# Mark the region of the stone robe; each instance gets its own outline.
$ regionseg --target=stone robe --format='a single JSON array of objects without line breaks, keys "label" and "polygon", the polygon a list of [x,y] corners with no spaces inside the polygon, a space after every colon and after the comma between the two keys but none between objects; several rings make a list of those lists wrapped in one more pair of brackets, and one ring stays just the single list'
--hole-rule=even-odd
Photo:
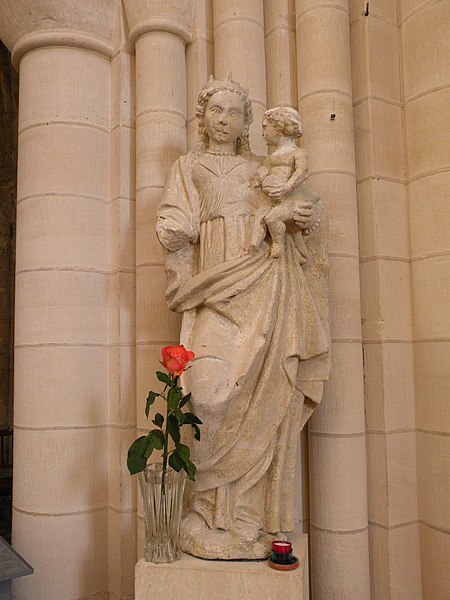
[{"label": "stone robe", "polygon": [[180,341],[197,355],[183,383],[192,393],[192,409],[203,422],[201,441],[192,443],[192,458],[198,469],[188,506],[203,517],[211,529],[231,530],[239,520],[268,532],[293,530],[293,491],[296,445],[300,430],[321,398],[323,383],[329,372],[329,342],[327,304],[326,216],[319,198],[313,208],[320,225],[305,237],[309,258],[305,264],[294,243],[295,225],[285,233],[285,253],[277,259],[271,258],[265,241],[257,254],[245,255],[260,200],[258,193],[247,182],[259,163],[239,156],[195,155],[191,153],[176,161],[168,178],[158,216],[157,232],[165,251],[168,281],[167,300],[170,309],[184,314]]}]

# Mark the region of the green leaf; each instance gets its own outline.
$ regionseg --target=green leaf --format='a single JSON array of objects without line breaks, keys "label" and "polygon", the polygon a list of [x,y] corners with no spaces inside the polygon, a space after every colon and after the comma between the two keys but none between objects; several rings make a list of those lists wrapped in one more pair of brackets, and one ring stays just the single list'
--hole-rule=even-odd
[{"label": "green leaf", "polygon": [[195,414],[188,412],[189,413],[185,413],[185,417],[184,422],[186,424],[197,424],[201,425],[203,423],[202,422]]},{"label": "green leaf", "polygon": [[186,472],[190,480],[195,481],[196,467],[194,463],[190,459],[190,451],[189,447],[183,444],[178,444],[174,453],[178,455],[181,460],[183,468]]},{"label": "green leaf", "polygon": [[178,444],[176,450],[182,460],[185,461],[189,460],[190,456],[190,451],[189,447],[183,444]]},{"label": "green leaf", "polygon": [[144,470],[146,466],[147,460],[145,456],[149,442],[147,436],[142,436],[135,440],[131,445],[128,451],[127,462],[127,466],[129,470],[131,475],[135,474]]},{"label": "green leaf", "polygon": [[148,446],[145,454],[146,460],[150,457],[154,449],[158,449],[159,450],[163,448],[164,444],[164,434],[159,430],[152,430],[147,436],[148,442]]},{"label": "green leaf", "polygon": [[147,398],[146,403],[145,413],[148,419],[148,417],[150,409],[150,407],[154,402],[157,397],[161,395],[160,394],[152,391],[150,391]]},{"label": "green leaf", "polygon": [[172,453],[169,458],[169,465],[177,471],[184,469],[188,475],[188,476],[191,481],[195,481],[195,475],[197,468],[194,464],[189,458],[189,448],[181,443]]},{"label": "green leaf", "polygon": [[202,424],[202,422],[197,416],[192,413],[185,413],[184,417],[184,424],[190,424],[193,428],[195,432],[194,434],[194,438],[199,441],[201,436],[200,430],[201,429],[197,426]]},{"label": "green leaf", "polygon": [[196,467],[190,459],[190,451],[189,447],[183,444],[178,444],[175,451],[172,455],[176,454],[182,462],[182,467],[186,472],[190,480],[195,481]]},{"label": "green leaf", "polygon": [[190,461],[183,462],[183,467],[186,472],[187,473],[190,480],[195,481],[196,468],[195,464]]},{"label": "green leaf", "polygon": [[153,429],[148,435],[149,442],[153,445],[155,449],[159,450],[163,449],[164,445],[165,439],[164,435],[162,431],[158,429]]},{"label": "green leaf", "polygon": [[178,421],[174,414],[170,414],[167,421],[167,430],[177,446],[179,446],[178,445],[180,441],[180,426]]},{"label": "green leaf", "polygon": [[163,427],[162,426],[164,422],[164,417],[161,413],[157,413],[152,421],[156,426],[161,427]]},{"label": "green leaf", "polygon": [[176,451],[174,451],[169,457],[169,464],[175,471],[179,472],[183,467],[183,463],[181,459]]},{"label": "green leaf", "polygon": [[181,427],[184,423],[185,416],[183,412],[177,407],[174,411],[174,414]]},{"label": "green leaf", "polygon": [[170,376],[170,375],[167,374],[159,371],[157,371],[156,374],[158,380],[166,384],[167,385],[171,385],[172,380]]},{"label": "green leaf", "polygon": [[178,404],[182,396],[181,392],[179,388],[171,388],[168,393],[167,401],[169,410],[173,410],[178,407]]},{"label": "green leaf", "polygon": [[149,443],[146,451],[144,455],[146,460],[150,457],[153,452],[155,448],[153,444],[151,443]]},{"label": "green leaf", "polygon": [[183,397],[179,405],[180,408],[184,407],[187,403],[188,402],[189,402],[191,397],[191,393],[189,393]]},{"label": "green leaf", "polygon": [[200,429],[197,424],[192,424],[192,426],[194,429],[195,430],[194,437],[196,440],[200,441],[201,437],[201,434]]}]

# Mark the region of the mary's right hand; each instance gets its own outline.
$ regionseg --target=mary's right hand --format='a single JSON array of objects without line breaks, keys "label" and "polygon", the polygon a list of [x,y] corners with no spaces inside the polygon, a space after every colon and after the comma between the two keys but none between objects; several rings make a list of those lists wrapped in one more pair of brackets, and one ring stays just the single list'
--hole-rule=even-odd
[{"label": "mary's right hand", "polygon": [[188,245],[197,241],[192,238],[185,230],[179,227],[169,219],[162,217],[160,217],[157,222],[156,230],[159,241],[164,248],[170,252],[175,252]]}]

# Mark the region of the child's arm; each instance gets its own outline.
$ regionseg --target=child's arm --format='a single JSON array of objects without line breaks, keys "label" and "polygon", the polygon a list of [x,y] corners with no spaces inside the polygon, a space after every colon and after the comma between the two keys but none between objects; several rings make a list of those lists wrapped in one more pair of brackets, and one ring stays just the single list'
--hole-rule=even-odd
[{"label": "child's arm", "polygon": [[294,155],[294,165],[295,169],[294,172],[284,185],[275,188],[269,193],[269,197],[277,200],[286,196],[295,189],[308,178],[309,174],[308,172],[307,157],[306,151],[302,149],[298,149]]},{"label": "child's arm", "polygon": [[295,153],[295,171],[289,179],[287,183],[291,191],[295,189],[309,177],[308,169],[308,165],[307,160],[308,158],[306,150],[300,149]]}]

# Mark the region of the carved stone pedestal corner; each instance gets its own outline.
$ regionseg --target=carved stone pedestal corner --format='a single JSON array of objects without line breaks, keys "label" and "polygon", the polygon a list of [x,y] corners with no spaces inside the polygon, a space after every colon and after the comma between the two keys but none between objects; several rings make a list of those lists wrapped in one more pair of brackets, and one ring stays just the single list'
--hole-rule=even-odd
[{"label": "carved stone pedestal corner", "polygon": [[171,600],[181,597],[185,600],[204,600],[212,598],[216,600],[270,600],[274,598],[288,598],[294,600],[309,600],[307,534],[290,534],[289,538],[293,545],[294,553],[299,559],[299,566],[295,571],[282,572],[271,569],[266,561],[245,561],[203,560],[183,553],[182,559],[170,564],[159,564],[147,563],[142,559],[137,563],[135,571],[135,600],[146,600],[156,597],[160,600]]}]

